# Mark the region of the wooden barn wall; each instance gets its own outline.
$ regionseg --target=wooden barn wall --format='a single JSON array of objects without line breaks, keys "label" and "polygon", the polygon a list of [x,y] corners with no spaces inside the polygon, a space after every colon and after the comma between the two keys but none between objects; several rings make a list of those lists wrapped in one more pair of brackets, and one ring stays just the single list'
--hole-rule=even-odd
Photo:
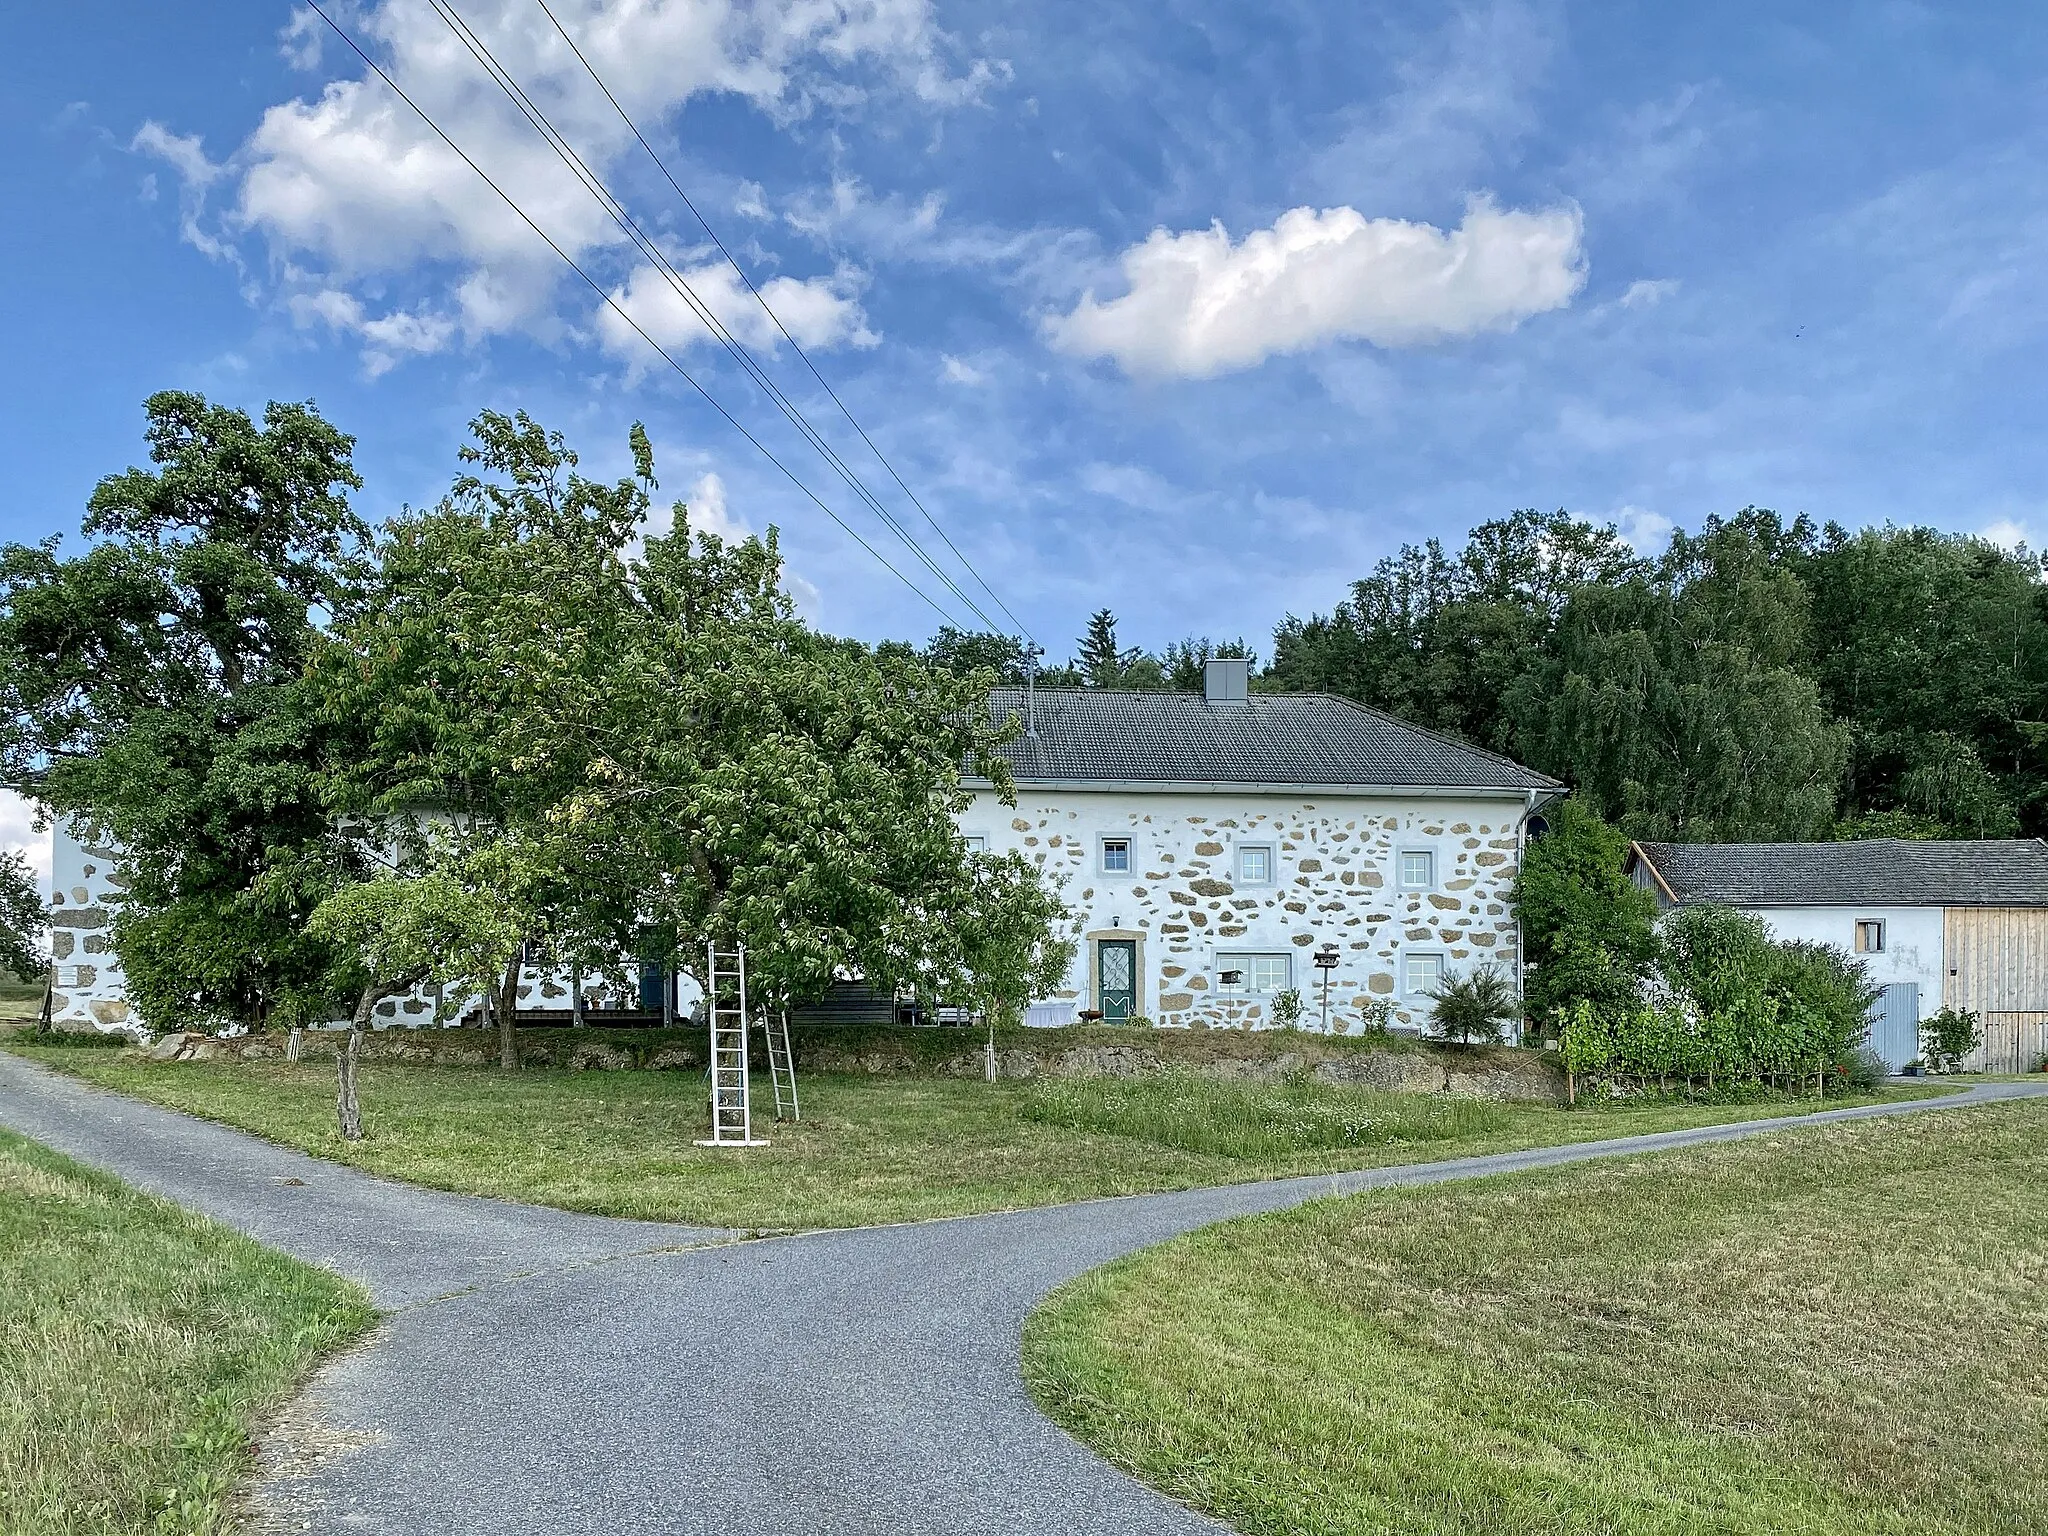
[{"label": "wooden barn wall", "polygon": [[1950,908],[1945,911],[1944,938],[1946,980],[1943,1001],[1950,1006],[1979,1013],[1984,1043],[1974,1066],[1989,1072],[2028,1072],[2048,1051],[2048,909]]}]

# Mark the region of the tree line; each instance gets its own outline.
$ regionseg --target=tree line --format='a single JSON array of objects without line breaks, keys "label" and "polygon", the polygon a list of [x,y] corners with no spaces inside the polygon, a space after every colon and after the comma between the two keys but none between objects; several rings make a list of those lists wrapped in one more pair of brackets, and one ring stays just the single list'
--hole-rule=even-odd
[{"label": "tree line", "polygon": [[584,477],[567,442],[522,415],[480,414],[447,495],[372,530],[353,511],[353,442],[308,404],[272,403],[260,421],[186,392],[147,401],[149,464],[106,477],[91,494],[76,552],[57,538],[0,548],[0,780],[120,852],[124,888],[107,935],[75,932],[82,962],[110,941],[139,1019],[150,1028],[291,1025],[351,1017],[351,1050],[380,1002],[420,986],[493,998],[507,1052],[522,960],[601,974],[641,960],[699,975],[707,941],[748,944],[754,997],[771,1005],[813,996],[844,974],[1002,1013],[1052,988],[1068,962],[1060,905],[1021,857],[968,852],[954,828],[965,764],[1009,792],[1001,727],[981,704],[993,675],[931,665],[907,646],[871,647],[806,627],[784,591],[775,532],[734,542],[692,531],[679,503],[668,534],[646,533],[657,484],[646,434],[632,429],[633,473],[610,483]]},{"label": "tree line", "polygon": [[[1507,755],[1567,782],[1578,797],[1634,836],[1682,841],[2039,835],[2048,831],[2048,606],[2040,556],[1922,527],[1847,528],[1753,508],[1672,535],[1661,554],[1641,555],[1613,527],[1526,509],[1477,525],[1454,552],[1435,539],[1383,559],[1331,613],[1283,619],[1255,690],[1333,692]],[[1233,652],[1193,638],[1154,656],[1117,649],[1113,615],[1097,613],[1072,663],[1039,673],[1047,685],[1200,689],[1202,657]],[[1015,642],[943,632],[924,652],[938,666],[962,659],[1021,677]]]}]

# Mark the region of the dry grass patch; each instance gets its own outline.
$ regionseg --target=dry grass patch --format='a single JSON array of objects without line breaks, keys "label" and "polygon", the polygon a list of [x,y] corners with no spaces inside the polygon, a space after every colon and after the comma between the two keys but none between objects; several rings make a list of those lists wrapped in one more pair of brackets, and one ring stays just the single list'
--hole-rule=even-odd
[{"label": "dry grass patch", "polygon": [[2048,1104],[2031,1103],[1814,1128],[1711,1149],[1337,1201],[1213,1228],[1084,1277],[1052,1298],[1027,1331],[1027,1373],[1046,1410],[1121,1466],[1250,1533],[1884,1533],[2041,1532],[2048,1520]]},{"label": "dry grass patch", "polygon": [[356,1288],[0,1129],[0,1533],[11,1536],[150,1531],[165,1536],[208,1536],[226,1528],[229,1494],[247,1469],[251,1425],[284,1397],[317,1357],[368,1328],[374,1313]]}]

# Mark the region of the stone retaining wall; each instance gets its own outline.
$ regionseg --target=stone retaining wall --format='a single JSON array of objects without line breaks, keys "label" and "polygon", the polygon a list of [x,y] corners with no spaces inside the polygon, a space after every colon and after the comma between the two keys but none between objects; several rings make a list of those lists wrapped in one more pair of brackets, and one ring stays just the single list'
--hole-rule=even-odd
[{"label": "stone retaining wall", "polygon": [[[1402,1042],[1381,1046],[1290,1032],[1197,1032],[1133,1029],[1074,1029],[1054,1031],[1004,1031],[997,1036],[996,1061],[1000,1078],[1135,1077],[1171,1070],[1228,1080],[1275,1081],[1296,1076],[1402,1092],[1446,1092],[1497,1100],[1561,1102],[1564,1086],[1553,1055],[1509,1048],[1443,1049]],[[797,1035],[795,1047],[799,1071],[862,1075],[982,1078],[986,1071],[986,1039],[963,1030],[817,1030]],[[693,1032],[522,1031],[517,1040],[523,1065],[578,1070],[704,1070],[705,1042]],[[374,1032],[364,1039],[365,1060],[484,1067],[498,1061],[498,1038],[481,1030]],[[283,1037],[262,1035],[231,1039],[174,1034],[157,1041],[148,1054],[163,1061],[263,1061],[284,1059]],[[303,1036],[302,1059],[331,1059],[344,1035],[316,1030]]]}]

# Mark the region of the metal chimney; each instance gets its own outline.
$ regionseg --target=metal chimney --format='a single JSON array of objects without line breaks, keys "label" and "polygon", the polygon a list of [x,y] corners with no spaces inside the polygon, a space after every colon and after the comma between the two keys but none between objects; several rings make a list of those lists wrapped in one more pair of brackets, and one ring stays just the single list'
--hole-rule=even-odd
[{"label": "metal chimney", "polygon": [[1212,657],[1205,661],[1205,700],[1212,705],[1244,705],[1248,702],[1249,658]]}]

